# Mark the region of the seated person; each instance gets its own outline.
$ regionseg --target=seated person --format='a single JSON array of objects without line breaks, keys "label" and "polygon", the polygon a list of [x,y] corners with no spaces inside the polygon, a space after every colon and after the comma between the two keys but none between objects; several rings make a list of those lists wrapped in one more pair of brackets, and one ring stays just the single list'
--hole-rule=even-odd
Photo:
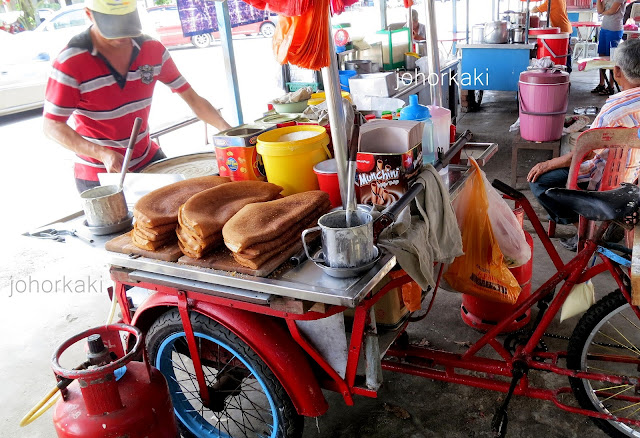
[{"label": "seated person", "polygon": [[[621,44],[615,53],[615,65],[613,75],[624,91],[609,97],[592,124],[591,128],[614,127],[633,127],[639,125],[640,115],[640,39],[631,39]],[[571,210],[547,197],[545,193],[547,189],[554,187],[566,187],[573,151],[562,156],[536,164],[527,175],[531,190],[539,202],[549,214],[551,219],[560,224],[577,224],[578,216]],[[606,160],[608,149],[594,151],[581,165],[578,177],[578,185],[583,189],[596,190],[599,185]],[[636,181],[640,168],[640,154],[638,149],[634,149],[630,153],[624,180],[628,182]],[[563,246],[571,250],[577,248],[577,236],[562,241]]]}]

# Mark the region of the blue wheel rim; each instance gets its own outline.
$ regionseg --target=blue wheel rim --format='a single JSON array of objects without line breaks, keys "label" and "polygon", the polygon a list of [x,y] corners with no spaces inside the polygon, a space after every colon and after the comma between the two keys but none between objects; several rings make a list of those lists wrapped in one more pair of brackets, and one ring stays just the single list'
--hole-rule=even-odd
[{"label": "blue wheel rim", "polygon": [[[198,387],[194,376],[189,382],[176,378],[174,365],[184,372],[191,373],[184,362],[176,364],[172,359],[172,354],[175,350],[174,346],[176,341],[183,339],[186,345],[185,332],[176,332],[163,341],[158,350],[155,366],[161,371],[167,380],[176,416],[187,429],[196,436],[204,438],[211,437],[217,437],[232,438],[223,427],[216,427],[204,418],[204,410],[201,415],[198,409],[192,405],[191,401],[199,401]],[[204,339],[226,350],[234,356],[230,360],[237,359],[245,366],[251,377],[256,380],[268,402],[271,423],[263,422],[269,430],[264,434],[253,431],[250,436],[275,438],[279,427],[279,421],[273,397],[262,378],[251,364],[234,349],[226,343],[200,332],[194,332],[196,339]],[[205,377],[209,385],[214,376],[205,372]],[[195,388],[186,389],[185,384],[195,384]],[[242,411],[242,418],[246,417],[244,411],[241,407],[238,412]],[[246,414],[247,417],[258,418],[253,415]],[[222,426],[220,417],[217,424]],[[211,411],[207,409],[207,414],[212,415]]]}]

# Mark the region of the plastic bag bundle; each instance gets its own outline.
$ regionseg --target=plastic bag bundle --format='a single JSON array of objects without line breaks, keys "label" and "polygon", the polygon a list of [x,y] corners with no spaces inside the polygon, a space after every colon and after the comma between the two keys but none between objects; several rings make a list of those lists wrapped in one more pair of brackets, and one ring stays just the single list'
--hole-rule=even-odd
[{"label": "plastic bag bundle", "polygon": [[252,6],[261,10],[267,9],[272,12],[289,17],[302,15],[307,12],[312,4],[312,0],[243,0]]},{"label": "plastic bag bundle", "polygon": [[521,290],[517,281],[504,262],[503,256],[493,231],[489,216],[489,201],[483,176],[476,162],[471,159],[476,170],[454,202],[454,207],[462,236],[464,255],[456,258],[449,268],[444,277],[451,287],[457,291],[492,301],[511,304],[516,302]]},{"label": "plastic bag bundle", "polygon": [[511,208],[496,189],[491,186],[483,171],[477,170],[481,173],[488,198],[488,214],[494,235],[504,257],[504,261],[509,268],[513,268],[523,265],[528,262],[531,257],[531,250],[526,240],[524,232]]},{"label": "plastic bag bundle", "polygon": [[317,70],[330,64],[329,43],[329,1],[315,1],[312,6],[303,15],[291,17],[280,16],[273,39],[273,47],[277,62],[283,64],[287,62],[305,69]]}]

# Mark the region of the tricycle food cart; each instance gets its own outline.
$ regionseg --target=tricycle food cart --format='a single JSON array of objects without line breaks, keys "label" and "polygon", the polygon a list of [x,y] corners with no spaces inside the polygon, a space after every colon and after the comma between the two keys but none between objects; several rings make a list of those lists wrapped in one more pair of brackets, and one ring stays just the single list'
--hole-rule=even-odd
[{"label": "tricycle food cart", "polygon": [[[506,408],[512,394],[551,401],[562,409],[596,418],[599,427],[614,436],[637,436],[640,424],[637,415],[640,400],[637,374],[640,337],[638,308],[631,305],[630,251],[604,242],[602,235],[612,221],[632,223],[637,217],[640,195],[637,186],[624,186],[611,192],[558,192],[564,201],[585,218],[604,221],[599,229],[586,239],[582,250],[566,264],[561,260],[524,195],[497,181],[493,184],[525,210],[558,272],[461,354],[418,345],[409,340],[406,327],[419,318],[409,314],[395,327],[379,332],[373,306],[393,290],[412,280],[396,267],[396,259],[385,252],[371,270],[360,276],[346,279],[328,277],[310,260],[297,266],[284,265],[266,279],[111,252],[109,263],[123,322],[137,326],[146,336],[146,343],[152,362],[167,378],[176,414],[186,436],[301,436],[303,416],[318,417],[329,409],[322,388],[340,393],[348,406],[355,403],[356,396],[376,397],[382,383],[383,370],[508,393],[494,418],[493,427],[503,435],[506,431]],[[579,321],[564,351],[548,351],[541,339],[574,286],[608,270],[619,288],[596,303]],[[532,327],[498,339],[503,329],[537,303],[538,313]],[[474,171],[469,167],[450,165],[450,194],[454,199]],[[597,130],[611,143],[622,145],[637,144],[636,130],[616,129]],[[531,377],[536,371],[569,377],[571,386],[554,388],[540,387]],[[388,211],[390,220],[422,187],[416,185]],[[132,298],[134,287],[152,291],[143,302]],[[334,330],[334,319],[341,319],[350,308],[351,314],[341,332]],[[580,406],[566,403],[562,395],[573,392]],[[380,288],[382,278],[394,270],[393,279]],[[105,238],[97,237],[92,245],[101,248]],[[83,219],[81,214],[67,221],[69,226]],[[601,263],[589,266],[593,256],[600,257]],[[429,292],[434,300],[437,288]],[[556,285],[564,281],[556,295]]]}]

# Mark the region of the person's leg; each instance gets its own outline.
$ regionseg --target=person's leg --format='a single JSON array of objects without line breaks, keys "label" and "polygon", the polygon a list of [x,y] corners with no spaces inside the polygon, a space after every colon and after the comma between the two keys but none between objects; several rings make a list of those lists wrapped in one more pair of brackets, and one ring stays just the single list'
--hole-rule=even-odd
[{"label": "person's leg", "polygon": [[539,176],[537,180],[529,183],[532,192],[540,204],[548,212],[551,219],[559,224],[572,224],[578,222],[578,215],[574,212],[566,207],[561,203],[557,202],[545,194],[546,190],[550,188],[562,188],[566,187],[569,172],[569,168],[562,168],[550,171]]},{"label": "person's leg", "polygon": [[[606,29],[601,29],[599,33],[598,42],[598,52],[599,56],[609,56],[610,50],[610,44],[608,32]],[[601,69],[599,70],[600,76],[599,84],[592,91],[592,93],[600,93],[606,89],[605,85],[606,79],[605,75],[607,70]]]}]

